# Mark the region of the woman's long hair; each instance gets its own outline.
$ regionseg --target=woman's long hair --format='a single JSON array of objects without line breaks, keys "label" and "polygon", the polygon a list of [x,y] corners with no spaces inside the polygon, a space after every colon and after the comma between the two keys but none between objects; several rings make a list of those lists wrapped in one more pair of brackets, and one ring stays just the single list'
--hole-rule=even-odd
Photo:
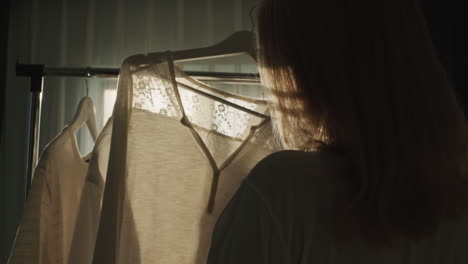
[{"label": "woman's long hair", "polygon": [[[421,11],[413,0],[263,0],[258,11],[258,52],[262,82],[272,93],[272,114],[276,119],[277,132],[284,148],[308,151],[329,148],[342,151],[352,162],[355,169],[349,176],[353,183],[348,212],[356,216],[357,229],[370,242],[388,242],[400,239],[418,240],[432,235],[443,221],[460,217],[468,213],[467,154],[468,148],[467,127],[460,104],[437,57]],[[337,217],[336,230],[340,223]]]}]

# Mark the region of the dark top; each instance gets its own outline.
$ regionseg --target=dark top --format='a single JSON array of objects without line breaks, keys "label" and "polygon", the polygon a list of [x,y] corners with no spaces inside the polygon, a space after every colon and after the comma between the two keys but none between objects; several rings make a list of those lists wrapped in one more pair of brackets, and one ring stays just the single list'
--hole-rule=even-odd
[{"label": "dark top", "polygon": [[[338,248],[329,232],[333,215],[331,201],[345,192],[346,185],[342,179],[349,168],[345,160],[333,154],[292,151],[281,151],[267,157],[259,163],[244,180],[237,192],[221,214],[215,227],[207,264],[277,264],[282,263],[343,264],[357,263],[362,264],[407,264],[468,264],[468,229],[466,223],[444,225],[433,238],[416,243],[404,242],[397,248],[379,250],[368,247],[366,243],[358,239]],[[345,223],[348,219],[342,219]]]}]

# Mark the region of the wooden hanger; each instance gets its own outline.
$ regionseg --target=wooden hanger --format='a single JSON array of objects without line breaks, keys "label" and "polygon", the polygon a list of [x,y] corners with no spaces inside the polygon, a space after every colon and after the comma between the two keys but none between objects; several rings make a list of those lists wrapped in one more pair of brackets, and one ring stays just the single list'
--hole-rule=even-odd
[{"label": "wooden hanger", "polygon": [[[208,59],[232,56],[246,54],[256,61],[256,51],[255,53],[253,34],[251,31],[237,31],[232,34],[224,40],[214,45],[202,48],[190,49],[188,50],[172,51],[174,61],[188,61],[197,60]],[[156,53],[151,53],[147,54],[147,58],[151,60],[153,56],[160,56],[160,52]]]},{"label": "wooden hanger", "polygon": [[92,100],[89,96],[85,96],[87,97],[82,98],[80,102],[75,115],[71,123],[68,125],[72,130],[75,134],[85,123],[89,130],[94,141],[98,138],[98,132],[96,124],[95,109]]}]

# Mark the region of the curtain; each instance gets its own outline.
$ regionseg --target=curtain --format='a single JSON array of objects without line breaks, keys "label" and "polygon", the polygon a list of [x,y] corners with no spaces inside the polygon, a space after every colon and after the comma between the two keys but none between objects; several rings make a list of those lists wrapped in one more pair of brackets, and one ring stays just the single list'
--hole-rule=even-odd
[{"label": "curtain", "polygon": [[[252,30],[253,26],[249,13],[256,4],[256,0],[119,0],[14,0],[11,7],[10,35],[8,57],[8,83],[4,139],[6,144],[2,146],[2,152],[11,154],[3,156],[2,165],[2,172],[5,178],[5,186],[1,187],[5,203],[10,205],[1,213],[5,218],[2,237],[5,249],[3,253],[7,254],[16,230],[24,200],[24,181],[27,144],[25,140],[27,132],[28,95],[29,81],[25,78],[15,76],[14,63],[19,58],[22,63],[36,63],[54,67],[118,67],[127,56],[135,54],[171,50],[179,50],[209,46],[221,41],[234,32],[240,30]],[[87,93],[85,78],[46,77],[44,82],[40,134],[40,151],[47,145],[73,117],[80,100]],[[116,79],[88,78],[89,94],[95,104],[97,116],[98,129],[101,129],[111,113],[115,97]],[[256,72],[255,64],[246,57],[240,57],[185,63],[180,66],[185,70],[246,72],[251,73]],[[261,97],[262,93],[258,86],[228,85],[212,84],[219,88],[251,97]],[[92,150],[93,143],[87,129],[80,129],[76,136],[82,155]]]},{"label": "curtain", "polygon": [[[39,0],[34,0],[33,9],[33,47],[32,62],[61,66],[82,66],[118,67],[128,55],[158,51],[187,49],[211,45],[222,40],[235,31],[245,29],[250,30],[252,26],[249,16],[249,11],[255,3],[240,0],[222,1],[192,0],[162,1],[140,0],[133,1],[115,0],[91,0],[85,1],[55,0],[56,4],[41,5]],[[72,117],[75,112],[78,102],[86,93],[85,79],[63,78],[46,78],[44,93],[40,145],[42,149]],[[102,127],[109,115],[113,101],[112,92],[116,83],[115,79],[106,80],[93,78],[88,81],[90,95],[96,105],[98,127]],[[183,68],[189,70],[228,71],[256,71],[245,62],[220,60],[217,62],[206,62],[186,64]],[[93,145],[87,131],[83,130],[77,135],[82,152],[90,152]]]}]

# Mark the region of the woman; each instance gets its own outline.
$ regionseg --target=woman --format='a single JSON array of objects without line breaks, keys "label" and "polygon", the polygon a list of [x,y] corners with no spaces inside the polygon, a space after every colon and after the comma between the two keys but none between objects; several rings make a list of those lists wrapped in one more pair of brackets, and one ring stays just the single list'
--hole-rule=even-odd
[{"label": "woman", "polygon": [[208,263],[318,263],[393,263],[442,263],[468,263],[468,227],[467,126],[459,103],[436,56],[421,12],[414,0],[262,0],[258,15],[258,38],[260,69],[263,84],[271,91],[272,115],[278,137],[284,150],[267,157],[252,170],[219,218],[214,230]]}]

